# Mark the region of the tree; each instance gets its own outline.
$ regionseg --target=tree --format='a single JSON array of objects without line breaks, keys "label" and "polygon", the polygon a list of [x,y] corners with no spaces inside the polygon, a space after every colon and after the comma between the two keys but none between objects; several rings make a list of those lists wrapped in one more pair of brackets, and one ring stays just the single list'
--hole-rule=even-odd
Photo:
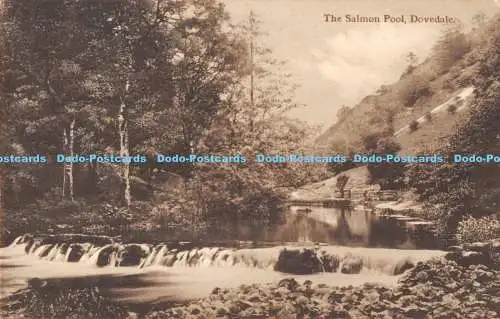
[{"label": "tree", "polygon": [[433,118],[432,115],[433,114],[429,111],[425,113],[424,116],[425,120],[429,122],[431,122]]},{"label": "tree", "polygon": [[[293,86],[280,61],[273,59],[269,51],[258,44],[258,22],[252,17],[247,26],[231,26],[222,5],[213,0],[149,1],[89,1],[22,0],[8,2],[2,19],[0,67],[3,74],[0,103],[5,106],[7,144],[19,153],[63,154],[147,154],[151,160],[157,154],[244,154],[248,158],[256,153],[307,153],[304,145],[311,129],[299,121],[287,117],[286,112],[297,105],[293,98]],[[318,176],[320,166],[270,165],[243,164],[239,166],[224,164],[162,166],[151,163],[143,167],[128,164],[110,165],[93,163],[85,165],[52,165],[9,168],[6,174],[18,191],[17,209],[21,216],[37,211],[55,223],[61,220],[57,213],[66,209],[65,220],[80,219],[80,212],[98,211],[107,203],[115,210],[130,213],[140,208],[137,186],[146,184],[149,197],[144,197],[152,212],[165,208],[167,216],[174,211],[184,220],[201,229],[213,221],[237,223],[247,221],[261,228],[279,217],[280,194],[287,188],[305,183]],[[173,174],[181,181],[166,193],[161,187]]]},{"label": "tree", "polygon": [[447,29],[438,41],[433,48],[433,58],[438,62],[439,73],[448,72],[452,66],[466,54],[470,51],[471,47],[467,36],[463,32],[460,25]]},{"label": "tree", "polygon": [[415,105],[419,99],[424,98],[431,95],[432,93],[427,80],[421,75],[412,74],[403,80],[403,84],[398,93],[400,99],[405,107],[412,109]]},{"label": "tree", "polygon": [[409,52],[406,57],[406,59],[408,63],[410,66],[414,66],[418,63],[418,59],[416,54],[413,52]]},{"label": "tree", "polygon": [[[271,222],[280,216],[278,196],[291,187],[303,184],[310,180],[320,168],[309,164],[306,170],[303,165],[286,163],[273,165],[252,163],[256,153],[269,154],[285,154],[306,152],[303,146],[310,130],[302,122],[287,117],[286,112],[296,106],[293,97],[294,86],[289,83],[290,75],[283,72],[283,63],[272,58],[270,51],[260,46],[258,39],[261,35],[256,17],[251,15],[248,24],[236,27],[234,32],[242,34],[243,42],[236,42],[230,46],[236,49],[237,56],[245,58],[236,64],[238,68],[237,77],[227,89],[220,102],[220,108],[195,147],[200,153],[223,154],[243,154],[249,161],[243,165],[209,165],[197,165],[193,175],[199,186],[196,192],[198,198],[203,200],[203,214],[212,220],[222,223],[219,227],[236,230],[244,224],[253,225],[258,229],[267,229]],[[207,186],[217,182],[217,190]]]},{"label": "tree", "polygon": [[339,110],[337,113],[337,121],[340,122],[344,121],[349,115],[352,111],[348,106],[343,105]]},{"label": "tree", "polygon": [[339,175],[336,179],[336,187],[340,194],[340,198],[344,198],[344,190],[349,180],[349,176],[347,175]]},{"label": "tree", "polygon": [[401,77],[402,78],[410,74],[414,71],[416,67],[418,62],[418,58],[416,54],[415,53],[411,51],[406,56],[406,60],[408,64],[407,68],[406,68]]},{"label": "tree", "polygon": [[[469,214],[475,217],[480,217],[495,214],[500,203],[498,199],[500,170],[497,165],[490,163],[462,163],[453,165],[449,163],[445,163],[438,165],[415,165],[408,172],[412,185],[422,198],[441,205],[444,212],[440,219],[446,224],[449,231],[454,231],[462,218]],[[441,152],[449,155],[449,159],[454,153],[467,154],[496,154],[500,151],[498,141],[500,134],[500,130],[497,124],[500,119],[500,79],[497,71],[500,66],[500,25],[497,18],[490,22],[490,30],[487,36],[487,44],[482,52],[478,75],[475,80],[474,111],[469,113],[469,117],[458,125],[446,144],[442,147]]]},{"label": "tree", "polygon": [[[394,189],[402,186],[403,176],[405,169],[404,164],[398,163],[382,163],[378,164],[370,164],[366,166],[370,174],[370,182],[378,184],[384,189]],[[378,134],[376,133],[365,136],[363,140],[364,142],[364,150],[369,154],[375,154],[385,156],[388,154],[396,154],[400,151],[401,147],[398,143],[394,141],[392,136],[387,133]]]},{"label": "tree", "polygon": [[412,120],[409,125],[408,127],[409,127],[410,132],[413,132],[417,130],[419,126],[419,124],[417,120]]}]

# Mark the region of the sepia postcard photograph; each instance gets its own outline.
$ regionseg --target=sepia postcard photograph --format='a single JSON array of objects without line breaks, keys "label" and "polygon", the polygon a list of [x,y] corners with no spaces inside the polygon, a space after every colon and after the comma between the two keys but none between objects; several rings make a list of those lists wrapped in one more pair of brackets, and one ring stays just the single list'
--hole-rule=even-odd
[{"label": "sepia postcard photograph", "polygon": [[500,319],[500,0],[0,0],[0,318],[11,319],[414,319]]}]

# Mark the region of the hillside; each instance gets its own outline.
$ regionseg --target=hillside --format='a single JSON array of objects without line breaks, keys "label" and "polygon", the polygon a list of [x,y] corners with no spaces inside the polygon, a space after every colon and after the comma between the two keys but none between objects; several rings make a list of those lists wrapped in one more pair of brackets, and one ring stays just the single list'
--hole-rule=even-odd
[{"label": "hillside", "polygon": [[[333,197],[336,189],[337,176],[318,182],[306,185],[294,191],[291,195],[291,199],[320,199]],[[346,186],[346,189],[352,189],[358,191],[368,189],[369,173],[365,166],[351,169],[345,173],[349,176],[349,180]]]},{"label": "hillside", "polygon": [[468,115],[472,102],[474,87],[470,86],[453,94],[449,100],[435,107],[414,121],[418,124],[414,131],[410,130],[410,125],[406,125],[395,132],[393,136],[396,141],[401,145],[400,154],[414,154],[425,151],[431,152],[438,149],[441,144],[446,140],[450,133],[458,122],[465,119]]},{"label": "hillside", "polygon": [[[397,82],[380,87],[377,92],[364,98],[356,105],[348,110],[344,110],[337,122],[330,127],[315,140],[318,148],[332,152],[339,152],[360,151],[362,138],[370,134],[386,131],[390,129],[397,133],[395,137],[402,147],[402,152],[411,152],[428,151],[436,148],[451,131],[459,119],[464,117],[465,112],[460,115],[456,112],[447,112],[446,108],[451,104],[455,104],[464,111],[470,99],[475,78],[479,71],[479,66],[492,22],[484,23],[475,27],[468,35],[457,29],[446,31],[435,45],[432,54],[418,65],[410,65]],[[408,126],[414,120],[419,120],[419,129],[409,135]],[[424,115],[431,112],[431,121],[426,120]],[[465,96],[458,99],[460,94]]]}]

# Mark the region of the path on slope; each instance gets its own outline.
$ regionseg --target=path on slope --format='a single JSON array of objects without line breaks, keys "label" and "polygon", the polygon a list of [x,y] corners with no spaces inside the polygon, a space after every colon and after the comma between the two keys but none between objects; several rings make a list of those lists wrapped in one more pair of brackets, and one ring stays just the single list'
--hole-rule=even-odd
[{"label": "path on slope", "polygon": [[[455,104],[460,101],[464,101],[470,96],[471,96],[474,91],[474,87],[471,86],[464,89],[458,94],[453,96],[446,102],[439,105],[429,112],[432,114],[435,114],[445,112],[449,106]],[[410,130],[409,124],[395,132],[393,136],[397,137],[401,135],[405,132]],[[420,124],[426,122],[425,114],[416,120]],[[469,105],[466,103],[464,103],[455,111],[459,112],[466,108]]]}]

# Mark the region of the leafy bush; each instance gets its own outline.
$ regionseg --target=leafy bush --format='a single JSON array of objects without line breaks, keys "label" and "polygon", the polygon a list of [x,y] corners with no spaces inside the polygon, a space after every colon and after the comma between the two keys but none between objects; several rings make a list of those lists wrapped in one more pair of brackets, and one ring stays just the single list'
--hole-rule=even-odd
[{"label": "leafy bush", "polygon": [[436,44],[433,49],[433,58],[438,62],[437,66],[441,74],[442,73],[449,71],[451,67],[461,59],[465,54],[469,52],[471,48],[471,44],[468,37],[458,28],[448,30],[444,33]]},{"label": "leafy bush", "polygon": [[[382,189],[395,189],[401,186],[402,179],[401,178],[405,170],[405,166],[398,163],[382,163],[378,164],[370,164],[367,166],[370,176],[370,184],[379,184]],[[365,151],[371,154],[379,154],[383,155],[388,154],[395,154],[400,151],[401,147],[391,136],[372,134],[363,138],[363,142]]]},{"label": "leafy bush", "polygon": [[414,106],[419,99],[430,96],[432,95],[432,91],[428,84],[428,80],[421,76],[411,75],[408,79],[406,83],[401,88],[399,92],[399,99],[403,102],[404,106],[410,108]]},{"label": "leafy bush", "polygon": [[103,296],[97,287],[88,285],[80,287],[65,287],[64,283],[60,282],[45,282],[36,278],[30,280],[28,289],[20,291],[8,297],[8,301],[2,310],[20,315],[19,312],[23,312],[22,317],[33,318],[102,318],[116,319],[127,317],[127,312],[125,308],[114,303],[107,298]]},{"label": "leafy bush", "polygon": [[457,108],[456,104],[451,104],[447,107],[447,111],[451,114],[455,114],[457,109]]},{"label": "leafy bush", "polygon": [[500,221],[498,217],[492,216],[488,216],[480,218],[476,218],[469,216],[463,220],[458,223],[458,228],[457,232],[462,242],[471,242],[486,241],[500,237]]},{"label": "leafy bush", "polygon": [[413,132],[417,130],[419,126],[419,124],[416,120],[412,120],[414,121],[410,122],[409,126],[410,132]]},{"label": "leafy bush", "polygon": [[429,112],[426,112],[424,116],[424,117],[428,122],[432,121],[432,114],[429,110]]}]

